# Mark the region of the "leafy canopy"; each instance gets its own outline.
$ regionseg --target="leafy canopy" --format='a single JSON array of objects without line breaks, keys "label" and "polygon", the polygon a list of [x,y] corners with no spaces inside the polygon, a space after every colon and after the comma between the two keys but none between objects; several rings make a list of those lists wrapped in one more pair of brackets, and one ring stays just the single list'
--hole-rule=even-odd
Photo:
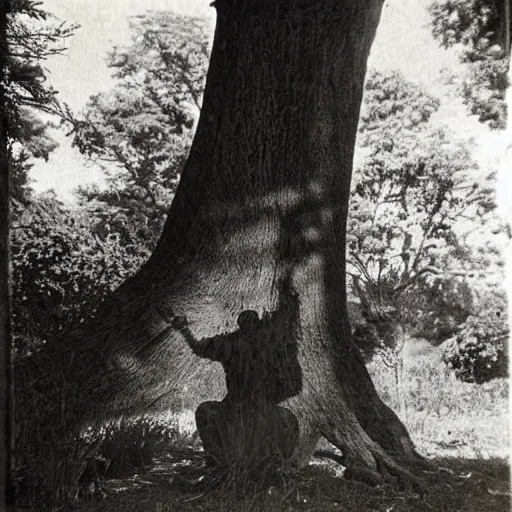
[{"label": "leafy canopy", "polygon": [[[92,96],[87,106],[74,141],[81,152],[102,165],[107,175],[108,183],[106,191],[91,187],[81,189],[79,193],[84,203],[98,203],[110,209],[109,224],[119,231],[128,242],[134,236],[145,240],[149,248],[155,243],[169,207],[191,144],[194,126],[200,107],[209,54],[206,20],[186,17],[163,12],[155,12],[132,19],[133,36],[131,46],[114,49],[107,59],[117,83],[111,91]],[[130,221],[134,227],[132,233],[127,227]]]},{"label": "leafy canopy", "polygon": [[51,122],[43,121],[38,113],[56,115],[65,121],[72,122],[72,116],[67,106],[59,101],[56,90],[47,84],[47,71],[44,67],[44,61],[53,56],[62,54],[66,49],[62,42],[73,35],[78,26],[60,22],[51,14],[40,7],[41,3],[30,0],[11,0],[7,23],[6,37],[7,41],[5,93],[6,102],[4,107],[8,118],[11,168],[11,196],[21,203],[27,203],[31,193],[28,174],[34,158],[48,159],[49,155],[58,145],[51,137],[48,129],[54,126]]},{"label": "leafy canopy", "polygon": [[[470,112],[478,116],[480,120],[494,129],[505,129],[507,112],[506,113],[505,92],[508,86],[507,74],[510,54],[510,33],[506,33],[507,29],[505,3],[510,0],[442,0],[433,2],[429,9],[432,21],[432,33],[443,47],[460,47],[460,60],[466,64],[467,71],[463,77],[452,77]],[[510,23],[507,28],[510,32]]]}]

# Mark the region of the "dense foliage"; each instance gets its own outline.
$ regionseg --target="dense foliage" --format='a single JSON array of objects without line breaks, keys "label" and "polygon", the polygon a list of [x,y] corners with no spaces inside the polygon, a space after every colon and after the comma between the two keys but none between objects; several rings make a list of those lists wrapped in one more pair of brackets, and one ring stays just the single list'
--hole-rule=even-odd
[{"label": "dense foliage", "polygon": [[465,321],[457,334],[445,344],[443,355],[443,359],[448,366],[453,369],[459,379],[466,382],[482,383],[498,377],[506,377],[508,368],[507,359],[508,353],[506,341],[509,335],[509,331],[506,312],[497,310],[487,310],[482,312],[477,316],[471,316]]},{"label": "dense foliage", "polygon": [[138,254],[121,245],[115,235],[101,239],[92,232],[90,220],[78,213],[67,210],[51,195],[34,197],[28,206],[14,204],[14,209],[19,208],[17,220],[13,225],[11,246],[12,261],[13,330],[17,354],[25,355],[54,340],[61,333],[84,321],[85,317],[92,314],[97,304],[112,290],[138,268],[142,261]]},{"label": "dense foliage", "polygon": [[505,21],[505,4],[509,0],[442,0],[433,2],[430,8],[433,36],[445,47],[460,46],[460,58],[467,68],[466,74],[462,77],[450,77],[456,84],[464,102],[472,114],[478,115],[480,121],[487,123],[491,128],[504,129],[506,125],[506,111],[505,94],[508,84],[507,76],[510,47],[510,33],[506,35],[507,25]]}]

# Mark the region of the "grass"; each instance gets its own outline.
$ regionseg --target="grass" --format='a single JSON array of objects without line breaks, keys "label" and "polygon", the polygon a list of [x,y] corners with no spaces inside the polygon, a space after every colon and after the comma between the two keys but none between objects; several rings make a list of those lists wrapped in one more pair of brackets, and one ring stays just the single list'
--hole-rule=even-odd
[{"label": "grass", "polygon": [[375,385],[382,398],[399,416],[406,426],[420,452],[428,457],[459,457],[473,459],[506,458],[510,452],[509,409],[509,398],[508,381],[504,379],[495,379],[485,384],[466,383],[458,381],[441,360],[441,348],[431,348],[418,354],[405,351],[402,380],[400,388],[397,393],[393,370],[377,361],[368,366]]}]

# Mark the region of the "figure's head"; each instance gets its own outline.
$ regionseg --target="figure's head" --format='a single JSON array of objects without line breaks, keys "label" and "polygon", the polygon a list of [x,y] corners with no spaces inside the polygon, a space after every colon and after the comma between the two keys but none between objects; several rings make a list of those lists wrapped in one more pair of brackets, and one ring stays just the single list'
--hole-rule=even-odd
[{"label": "figure's head", "polygon": [[240,313],[237,320],[238,325],[241,332],[249,332],[255,330],[259,322],[259,317],[257,312],[253,310],[245,310]]}]

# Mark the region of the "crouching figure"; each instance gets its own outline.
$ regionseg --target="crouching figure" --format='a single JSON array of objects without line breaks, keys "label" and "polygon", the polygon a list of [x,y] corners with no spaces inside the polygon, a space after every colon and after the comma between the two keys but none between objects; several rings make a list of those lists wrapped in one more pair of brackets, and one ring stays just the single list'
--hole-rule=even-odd
[{"label": "crouching figure", "polygon": [[256,311],[247,310],[240,313],[237,321],[239,329],[234,332],[199,340],[194,338],[184,317],[176,317],[173,323],[181,332],[192,349],[198,356],[220,362],[225,370],[227,394],[221,402],[203,402],[196,411],[196,424],[206,454],[212,463],[220,467],[240,467],[246,469],[256,469],[269,460],[278,460],[285,463],[291,459],[299,434],[299,425],[293,413],[278,403],[298,393],[301,386],[300,367],[296,358],[296,349],[291,341],[294,335],[272,315],[264,315],[261,320]]}]

